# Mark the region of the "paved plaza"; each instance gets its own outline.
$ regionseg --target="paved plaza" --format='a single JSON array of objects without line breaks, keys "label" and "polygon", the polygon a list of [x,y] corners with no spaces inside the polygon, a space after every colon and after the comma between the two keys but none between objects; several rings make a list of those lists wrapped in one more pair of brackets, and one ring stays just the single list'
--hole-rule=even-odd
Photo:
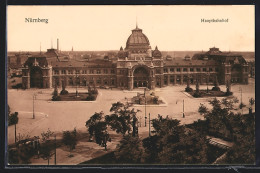
[{"label": "paved plaza", "polygon": [[[19,112],[19,122],[17,125],[17,137],[34,136],[41,136],[41,133],[49,129],[57,134],[57,139],[62,138],[62,131],[67,130],[73,130],[75,126],[78,132],[88,132],[85,126],[85,122],[96,112],[102,111],[106,114],[110,113],[109,111],[112,104],[118,101],[125,102],[134,96],[139,92],[143,93],[143,90],[138,89],[131,91],[115,89],[99,89],[99,94],[96,101],[92,102],[82,101],[55,102],[51,101],[53,89],[34,89],[22,90],[8,89],[8,103],[11,109],[11,112]],[[166,103],[162,105],[146,106],[146,115],[150,114],[152,119],[157,118],[158,114],[180,120],[182,124],[187,124],[203,118],[198,112],[198,108],[201,103],[209,106],[208,101],[213,98],[194,98],[185,92],[184,93],[185,85],[180,85],[178,86],[170,86],[162,88],[157,88],[154,92]],[[76,148],[72,153],[75,157],[66,157],[69,153],[65,146],[61,147],[57,149],[57,164],[70,165],[74,165],[95,158],[115,149],[121,138],[121,137],[114,132],[110,131],[112,141],[107,144],[108,151],[93,142],[89,142],[88,139],[80,140]],[[242,97],[243,103],[248,105],[249,98],[255,98],[255,87],[254,80],[250,80],[249,85],[232,85],[232,91],[239,100],[241,99],[240,86],[242,89]],[[138,105],[133,108],[141,110],[137,115],[141,125],[139,128],[139,137],[144,138],[148,136],[148,117],[147,120],[147,126],[145,127],[145,105]],[[8,144],[14,143],[14,126],[10,126],[8,129]],[[47,165],[47,160],[32,158],[32,164],[41,165]],[[35,107],[35,119],[33,119],[33,101],[32,99],[34,94],[36,94]],[[75,88],[66,88],[70,93],[75,92]],[[182,117],[183,107],[183,99],[184,101],[185,118]],[[86,92],[87,88],[80,88],[79,92]],[[222,92],[226,90],[225,86],[220,86]],[[206,89],[205,84],[199,88],[202,89]],[[54,164],[53,157],[49,163]],[[248,108],[244,108],[244,112],[248,112]],[[195,89],[194,85],[190,86]]]},{"label": "paved plaza", "polygon": [[[83,101],[55,102],[51,101],[53,89],[34,89],[22,90],[8,89],[8,103],[11,109],[11,112],[19,112],[19,122],[17,125],[17,135],[24,136],[28,135],[31,136],[40,136],[41,133],[49,129],[54,132],[61,132],[65,130],[73,130],[75,126],[79,130],[86,131],[85,123],[94,113],[102,111],[106,114],[109,114],[109,110],[112,104],[118,101],[126,102],[126,98],[130,99],[138,93],[136,92],[144,92],[141,90],[136,90],[132,91],[113,89],[114,90],[106,89],[99,89],[99,94],[96,101],[92,102]],[[182,85],[178,86],[170,86],[156,89],[154,92],[167,103],[163,105],[146,106],[146,111],[147,117],[150,112],[151,119],[157,118],[158,114],[180,120],[183,124],[191,123],[196,120],[204,118],[197,112],[200,103],[208,105],[208,101],[213,98],[194,98],[184,92],[186,85]],[[248,101],[251,97],[255,98],[255,85],[252,79],[248,85],[232,85],[232,91],[236,97],[240,100],[241,96],[239,89],[241,86],[242,90],[242,97],[243,103],[248,105]],[[139,106],[133,107],[142,111],[137,114],[142,126],[139,129],[140,133],[148,131],[148,127],[144,127],[145,121],[145,105]],[[9,144],[14,142],[14,126],[10,126],[8,129],[8,142]],[[35,107],[35,119],[32,119],[33,103],[33,94],[36,94]],[[184,101],[185,118],[182,117],[183,105],[183,99]],[[80,88],[78,92],[86,92],[87,88]],[[75,88],[68,88],[68,92],[75,92]],[[220,85],[221,90],[225,91],[226,89],[224,85]],[[205,84],[199,88],[202,89],[206,89]],[[248,111],[245,107],[244,112]],[[194,85],[190,86],[195,89]]]}]

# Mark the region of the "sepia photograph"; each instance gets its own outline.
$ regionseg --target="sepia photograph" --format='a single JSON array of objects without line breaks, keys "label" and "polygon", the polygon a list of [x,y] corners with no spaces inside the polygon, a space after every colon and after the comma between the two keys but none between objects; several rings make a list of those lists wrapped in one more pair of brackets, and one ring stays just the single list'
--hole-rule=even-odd
[{"label": "sepia photograph", "polygon": [[84,5],[40,5],[7,5],[7,53],[6,61],[7,79],[6,158],[7,166],[34,166],[75,165],[83,168],[92,165],[231,165],[256,165],[255,132],[255,5]]}]

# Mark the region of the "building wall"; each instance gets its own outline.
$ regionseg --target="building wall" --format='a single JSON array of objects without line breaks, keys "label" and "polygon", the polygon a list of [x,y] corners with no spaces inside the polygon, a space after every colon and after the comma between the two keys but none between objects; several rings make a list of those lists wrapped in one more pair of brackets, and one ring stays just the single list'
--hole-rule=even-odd
[{"label": "building wall", "polygon": [[[133,81],[134,77],[133,72],[133,68],[138,65],[143,66],[149,70],[149,88],[154,87],[160,87],[179,84],[180,85],[186,85],[188,77],[190,80],[190,84],[195,84],[198,80],[202,85],[207,83],[213,84],[216,75],[220,84],[226,84],[227,81],[234,81],[237,77],[232,74],[232,69],[231,65],[223,64],[219,66],[161,66],[161,64],[153,65],[152,66],[151,61],[144,61],[142,65],[137,61],[131,61],[131,67],[128,61],[119,61],[116,68],[107,68],[69,67],[54,67],[42,68],[43,74],[43,88],[47,88],[54,87],[56,83],[58,87],[61,87],[62,81],[65,81],[65,85],[70,86],[79,86],[96,85],[97,87],[104,86],[133,89]],[[23,87],[24,89],[30,88],[30,72],[29,68],[23,68],[23,77],[22,75]],[[241,74],[239,74],[239,79],[238,83],[247,84],[248,82],[248,66],[242,66]]]},{"label": "building wall", "polygon": [[60,86],[62,85],[62,81],[65,81],[65,85],[70,86],[76,86],[76,85],[80,86],[95,85],[98,87],[107,85],[105,86],[117,87],[116,82],[116,69],[112,68],[102,68],[72,67],[53,67],[52,74],[52,84],[53,88],[55,85]]}]

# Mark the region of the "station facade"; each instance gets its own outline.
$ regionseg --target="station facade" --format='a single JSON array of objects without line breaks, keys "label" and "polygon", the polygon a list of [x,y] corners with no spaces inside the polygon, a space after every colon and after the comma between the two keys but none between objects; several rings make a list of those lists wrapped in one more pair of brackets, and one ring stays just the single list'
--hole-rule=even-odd
[{"label": "station facade", "polygon": [[[201,84],[212,83],[217,79],[220,84],[226,84],[227,82],[244,84],[248,84],[248,65],[244,58],[239,54],[227,53],[221,52],[217,47],[210,48],[208,52],[203,52],[196,54],[192,57],[186,56],[181,59],[177,59],[169,57],[163,57],[157,45],[153,51],[147,36],[137,26],[127,40],[125,48],[121,47],[116,57],[111,59],[107,58],[101,59],[87,60],[83,60],[70,59],[64,55],[60,54],[57,49],[49,49],[48,52],[42,55],[29,57],[22,67],[22,85],[24,89],[33,88],[50,88],[56,85],[59,87],[63,83],[67,86],[83,86],[94,85],[98,87],[104,86],[127,89],[131,90],[140,87],[147,87],[151,89],[158,87],[162,87],[170,85],[186,84],[188,79],[192,85],[198,82]],[[53,57],[48,56],[52,54]]]}]

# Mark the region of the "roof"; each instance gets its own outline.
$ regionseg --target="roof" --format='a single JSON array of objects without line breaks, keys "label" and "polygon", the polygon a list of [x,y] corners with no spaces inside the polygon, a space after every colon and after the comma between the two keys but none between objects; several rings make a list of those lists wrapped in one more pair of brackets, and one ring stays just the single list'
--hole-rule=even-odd
[{"label": "roof", "polygon": [[190,65],[195,66],[202,66],[206,65],[208,66],[217,65],[220,64],[216,61],[214,60],[183,60],[185,59],[177,60],[174,59],[170,61],[164,61],[164,66],[192,66]]},{"label": "roof", "polygon": [[217,61],[221,63],[223,62],[232,64],[237,63],[234,61],[236,61],[241,64],[246,63],[246,60],[244,59],[242,55],[230,53],[213,54],[210,54],[210,55],[206,53],[202,53],[198,54],[195,54],[192,58],[192,60],[203,60],[204,58],[208,58],[209,60],[213,60]]},{"label": "roof", "polygon": [[66,57],[70,58],[69,57],[69,55],[64,54],[57,51],[57,49],[47,49],[47,52],[43,54],[45,55],[47,59],[54,59],[58,58],[59,60],[68,59]]},{"label": "roof", "polygon": [[47,67],[48,66],[48,62],[46,58],[47,57],[41,56],[40,55],[38,56],[29,57],[24,64],[26,66],[30,66],[28,67],[34,66],[32,65],[36,62],[38,63],[40,67],[45,67],[43,66]]},{"label": "roof", "polygon": [[52,61],[51,63],[52,67],[91,67],[89,68],[94,67],[96,68],[109,67],[107,68],[111,67],[115,67],[116,64],[112,63],[111,61],[99,59],[95,59],[97,60],[85,61],[79,61],[75,60],[65,61]]},{"label": "roof", "polygon": [[246,62],[242,55],[230,52],[222,52],[217,48],[213,47],[212,49],[211,47],[209,51],[204,53],[200,53],[194,54],[195,55],[191,58],[194,60],[201,60],[205,59],[214,60],[221,62],[232,63],[230,64],[234,63],[234,59],[235,60],[239,61],[239,63],[244,63]]},{"label": "roof", "polygon": [[154,51],[152,51],[152,56],[155,57],[161,57],[162,55],[160,51],[159,51],[157,46],[156,46]]},{"label": "roof", "polygon": [[143,45],[148,46],[150,45],[149,41],[146,35],[142,33],[142,29],[140,29],[137,27],[135,27],[137,28],[132,30],[132,34],[128,37],[126,45],[126,49],[127,49],[131,46]]}]

